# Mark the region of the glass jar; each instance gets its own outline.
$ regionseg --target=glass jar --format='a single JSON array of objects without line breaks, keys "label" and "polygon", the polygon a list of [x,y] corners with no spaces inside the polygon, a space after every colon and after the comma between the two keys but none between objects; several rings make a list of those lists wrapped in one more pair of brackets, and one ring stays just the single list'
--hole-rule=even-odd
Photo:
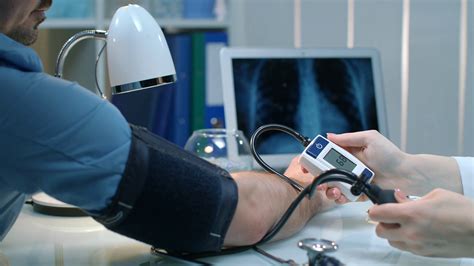
[{"label": "glass jar", "polygon": [[219,128],[214,129],[203,129],[194,131],[193,133],[186,143],[185,149],[212,163],[213,163],[230,172],[235,172],[240,171],[251,170],[253,165],[253,159],[251,154],[249,142],[240,130],[230,130]]}]

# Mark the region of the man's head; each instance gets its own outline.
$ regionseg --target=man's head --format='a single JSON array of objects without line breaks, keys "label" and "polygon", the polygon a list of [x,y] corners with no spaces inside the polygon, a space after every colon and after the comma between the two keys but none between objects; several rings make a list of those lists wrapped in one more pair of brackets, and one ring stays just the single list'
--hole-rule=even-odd
[{"label": "man's head", "polygon": [[5,34],[15,40],[26,45],[30,45],[36,41],[38,34],[38,25],[45,20],[45,11],[52,5],[52,0],[0,0],[0,32]]}]

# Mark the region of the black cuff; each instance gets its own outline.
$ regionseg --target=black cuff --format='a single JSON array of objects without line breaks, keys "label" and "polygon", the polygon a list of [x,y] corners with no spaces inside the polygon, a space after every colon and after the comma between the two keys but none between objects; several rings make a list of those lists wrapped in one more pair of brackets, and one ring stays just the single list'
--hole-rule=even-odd
[{"label": "black cuff", "polygon": [[102,216],[94,218],[111,230],[168,251],[193,253],[208,251],[219,251],[222,247],[225,236],[237,206],[238,196],[236,183],[230,176],[228,172],[152,134],[145,129],[132,126],[132,142],[128,161],[124,174],[112,203]]}]

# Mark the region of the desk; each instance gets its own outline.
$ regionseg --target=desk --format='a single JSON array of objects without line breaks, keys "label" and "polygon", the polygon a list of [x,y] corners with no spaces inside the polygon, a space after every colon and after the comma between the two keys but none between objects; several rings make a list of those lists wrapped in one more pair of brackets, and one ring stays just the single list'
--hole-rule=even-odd
[{"label": "desk", "polygon": [[[137,265],[142,266],[168,264],[170,261],[163,261],[151,255],[149,246],[114,233],[107,230],[101,225],[89,218],[64,218],[48,216],[33,212],[32,207],[27,204],[23,209],[19,218],[0,246],[0,265],[22,266],[27,265],[49,265],[53,266],[72,265]],[[324,238],[335,241],[339,244],[339,251],[333,254],[347,265],[449,265],[474,266],[474,260],[466,259],[437,259],[420,257],[393,249],[384,240],[377,238],[374,232],[374,225],[366,222],[366,210],[372,205],[368,202],[346,204],[317,215],[309,222],[303,230],[291,238],[262,246],[267,252],[285,259],[292,259],[299,263],[306,262],[306,254],[296,246],[298,240],[309,237]],[[213,264],[226,265],[275,265],[275,262],[253,251],[248,251],[238,254],[208,258],[202,260]]]}]

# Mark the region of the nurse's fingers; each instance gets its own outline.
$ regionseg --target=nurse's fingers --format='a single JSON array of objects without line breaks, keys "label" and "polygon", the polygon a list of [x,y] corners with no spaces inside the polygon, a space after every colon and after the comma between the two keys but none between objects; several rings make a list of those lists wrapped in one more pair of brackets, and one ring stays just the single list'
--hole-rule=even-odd
[{"label": "nurse's fingers", "polygon": [[369,131],[364,131],[360,132],[348,133],[342,134],[338,134],[328,133],[327,135],[328,139],[332,141],[340,146],[349,147],[364,147],[368,145],[372,133]]},{"label": "nurse's fingers", "polygon": [[400,224],[379,223],[376,227],[376,228],[375,232],[378,237],[386,239],[390,241],[403,241],[402,233],[401,232],[401,228]]},{"label": "nurse's fingers", "polygon": [[399,249],[403,251],[411,251],[411,249],[410,249],[408,244],[406,242],[402,241],[388,241],[391,246],[395,248]]}]

